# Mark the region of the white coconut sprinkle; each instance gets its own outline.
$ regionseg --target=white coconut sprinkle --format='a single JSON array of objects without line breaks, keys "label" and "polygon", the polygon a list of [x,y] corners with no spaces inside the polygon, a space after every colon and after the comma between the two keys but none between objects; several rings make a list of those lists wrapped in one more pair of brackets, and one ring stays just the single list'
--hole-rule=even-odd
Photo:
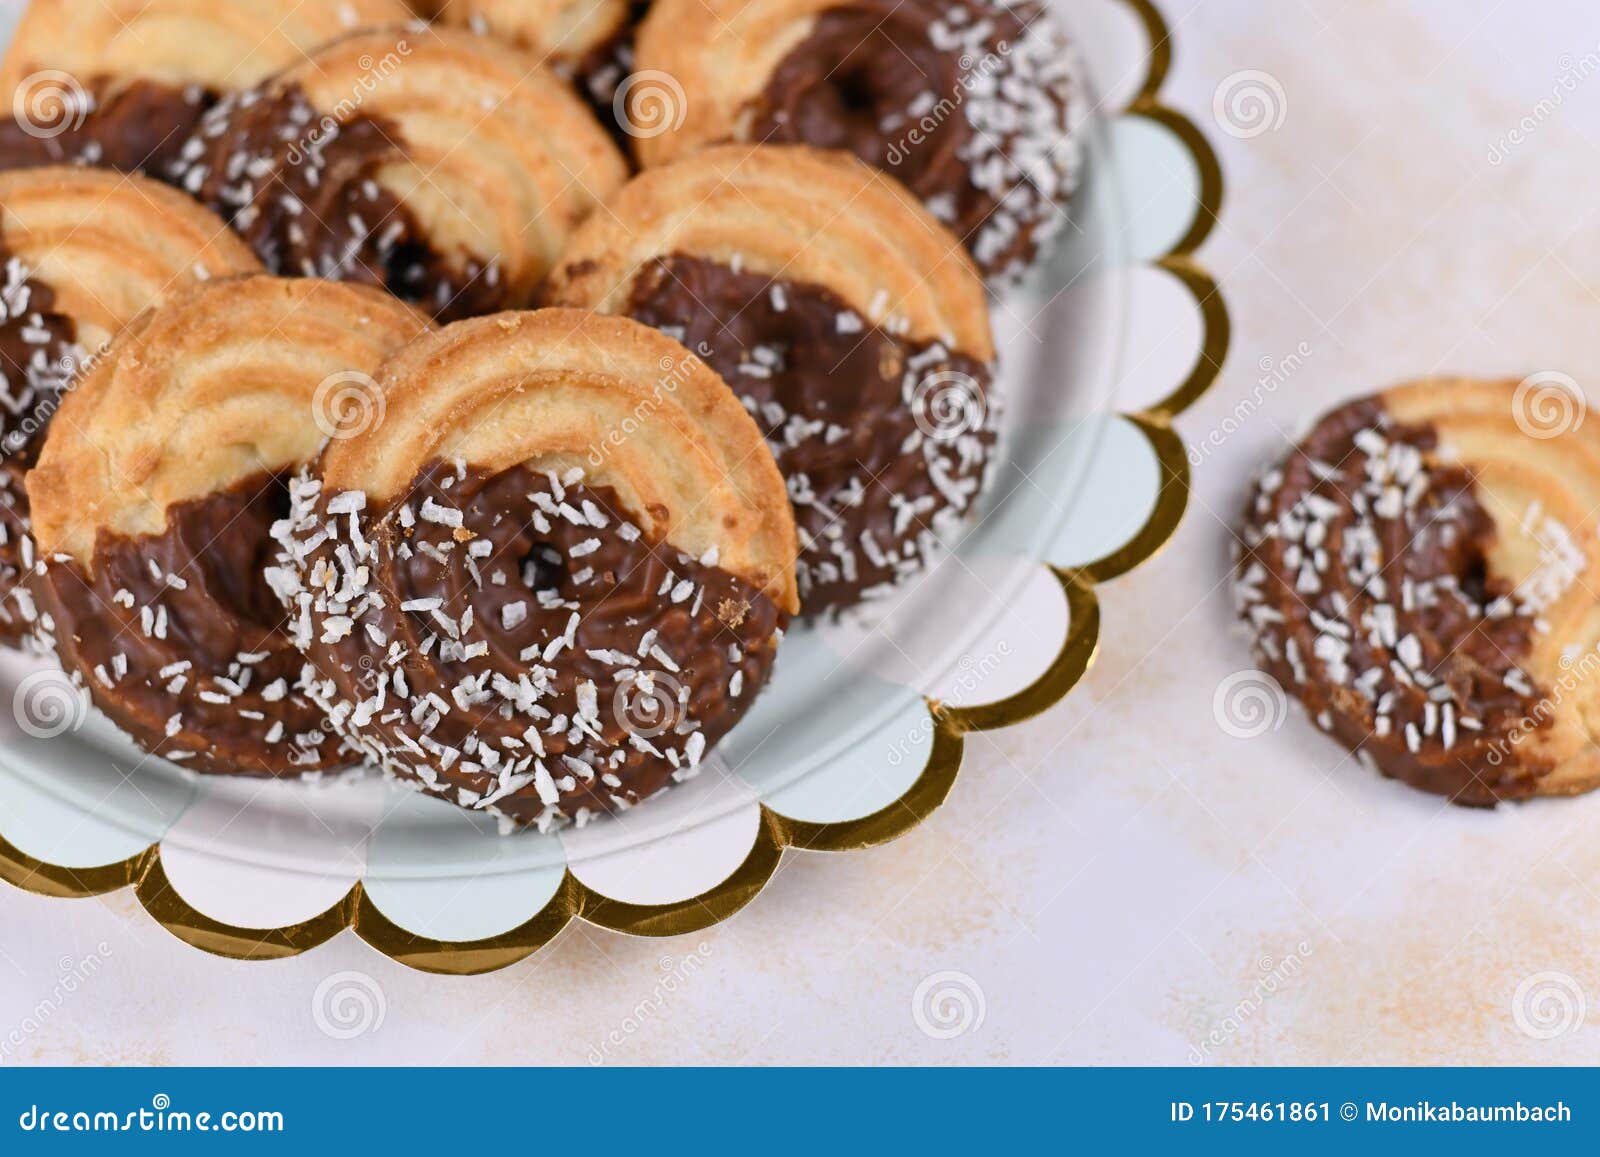
[{"label": "white coconut sprinkle", "polygon": [[[705,731],[689,715],[688,656],[670,654],[664,636],[640,623],[638,657],[586,640],[585,597],[563,593],[589,581],[582,569],[570,569],[571,559],[596,555],[609,541],[636,542],[640,531],[574,491],[585,474],[568,470],[527,495],[529,511],[547,520],[542,535],[559,523],[593,529],[556,552],[547,545],[522,569],[532,597],[473,606],[473,592],[499,589],[477,581],[477,560],[494,560],[493,534],[452,503],[426,492],[386,513],[337,495],[344,518],[322,503],[317,485],[306,477],[293,482],[291,515],[273,529],[280,546],[277,566],[295,578],[287,598],[297,643],[315,651],[299,687],[376,766],[468,807],[548,828],[594,814],[594,806],[631,806],[628,771],[649,756],[677,768],[698,766],[706,747]],[[395,566],[409,559],[463,578],[462,600],[412,591],[398,596]],[[664,568],[667,593],[681,604],[700,606],[700,584]],[[498,632],[528,631],[515,668],[507,668]],[[743,653],[730,661],[730,684],[745,686]],[[545,585],[546,564],[563,586]],[[592,596],[603,608],[605,587]]]},{"label": "white coconut sprinkle", "polygon": [[[1246,554],[1235,572],[1234,595],[1241,616],[1253,629],[1258,654],[1273,671],[1286,670],[1297,693],[1336,705],[1346,741],[1390,743],[1398,739],[1409,758],[1446,768],[1485,761],[1486,753],[1459,751],[1467,733],[1483,733],[1483,710],[1497,700],[1505,728],[1520,726],[1541,692],[1517,663],[1506,664],[1501,643],[1487,647],[1488,659],[1468,659],[1452,653],[1491,624],[1521,620],[1531,636],[1539,631],[1538,611],[1563,592],[1574,574],[1569,535],[1536,509],[1527,512],[1522,530],[1544,545],[1547,564],[1512,595],[1481,599],[1451,574],[1419,575],[1385,547],[1398,536],[1414,559],[1435,548],[1450,553],[1469,531],[1454,480],[1441,484],[1428,460],[1381,411],[1351,437],[1352,451],[1338,466],[1305,460],[1312,487],[1292,496],[1281,492],[1286,474],[1277,467],[1261,475],[1245,527]],[[1464,640],[1434,632],[1439,621],[1463,632]],[[1310,659],[1303,657],[1296,638],[1311,635]],[[1275,574],[1293,575],[1291,595]]]}]

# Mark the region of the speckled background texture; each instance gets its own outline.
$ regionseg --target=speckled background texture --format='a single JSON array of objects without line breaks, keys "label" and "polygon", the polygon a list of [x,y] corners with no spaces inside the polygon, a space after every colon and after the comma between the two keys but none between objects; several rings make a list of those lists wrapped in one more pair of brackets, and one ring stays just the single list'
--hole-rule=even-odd
[{"label": "speckled background texture", "polygon": [[[201,955],[153,925],[127,893],[74,903],[0,890],[0,1038],[30,1017],[38,1022],[0,1063],[1195,1063],[1592,1063],[1599,1055],[1600,797],[1468,813],[1372,776],[1293,714],[1254,739],[1226,734],[1213,713],[1218,686],[1251,663],[1224,585],[1233,518],[1252,472],[1332,403],[1402,379],[1435,373],[1567,373],[1588,386],[1600,356],[1600,9],[1588,0],[1161,0],[1178,44],[1165,99],[1192,115],[1218,147],[1229,188],[1222,221],[1200,256],[1222,283],[1236,331],[1223,380],[1179,425],[1192,442],[1220,432],[1198,466],[1192,509],[1178,537],[1148,566],[1100,589],[1106,619],[1099,662],[1066,704],[1028,726],[969,740],[970,762],[945,810],[902,841],[868,854],[790,857],[766,892],[728,925],[673,941],[629,940],[576,924],[537,957],[490,977],[450,979],[406,971],[346,934],[298,959],[242,965]],[[1266,73],[1282,124],[1246,138],[1228,134],[1212,114],[1218,88],[1246,69]],[[383,1016],[352,1040],[329,1034],[316,1011],[319,987],[347,970],[370,977]],[[55,996],[61,976],[90,954],[99,962],[63,999]],[[1293,370],[1265,387],[1257,379],[1293,358]]]}]

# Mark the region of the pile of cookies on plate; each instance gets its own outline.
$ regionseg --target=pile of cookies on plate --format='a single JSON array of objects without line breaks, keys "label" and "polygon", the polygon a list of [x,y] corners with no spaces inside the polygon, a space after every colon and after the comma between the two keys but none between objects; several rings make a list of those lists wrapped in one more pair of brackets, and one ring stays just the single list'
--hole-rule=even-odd
[{"label": "pile of cookies on plate", "polygon": [[32,1],[0,69],[15,115],[0,127],[0,365],[6,388],[0,473],[0,626],[9,644],[51,651],[92,702],[147,751],[200,773],[302,777],[366,762],[421,790],[518,826],[547,827],[633,806],[696,769],[762,690],[790,623],[896,597],[977,510],[996,445],[990,297],[1028,273],[1064,226],[1080,163],[1076,128],[1088,112],[1067,41],[1040,4],[971,0],[453,0],[416,10],[398,0]]}]

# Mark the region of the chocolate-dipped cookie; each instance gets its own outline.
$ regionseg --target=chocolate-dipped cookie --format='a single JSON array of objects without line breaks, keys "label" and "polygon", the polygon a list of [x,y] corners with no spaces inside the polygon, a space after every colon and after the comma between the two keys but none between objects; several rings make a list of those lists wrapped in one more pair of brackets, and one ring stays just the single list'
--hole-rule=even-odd
[{"label": "chocolate-dipped cookie", "polygon": [[625,162],[606,133],[571,89],[526,53],[457,29],[364,32],[335,42],[256,89],[226,99],[206,116],[171,171],[171,179],[228,218],[274,273],[377,284],[445,319],[525,305],[570,231],[626,178]]},{"label": "chocolate-dipped cookie", "polygon": [[1288,456],[1261,476],[1246,509],[1235,585],[1238,603],[1264,669],[1304,705],[1319,727],[1384,774],[1467,805],[1588,791],[1600,785],[1600,712],[1594,676],[1600,672],[1600,547],[1595,522],[1600,506],[1600,433],[1581,423],[1582,398],[1547,377],[1521,383],[1444,379],[1419,382],[1346,404],[1324,417]]},{"label": "chocolate-dipped cookie", "polygon": [[382,399],[368,376],[382,358],[426,328],[426,318],[391,297],[366,287],[255,275],[192,286],[129,325],[67,397],[28,481],[40,562],[28,579],[39,611],[38,627],[98,706],[147,750],[205,773],[291,775],[326,770],[349,762],[319,708],[296,689],[305,663],[286,632],[285,616],[263,573],[271,554],[270,527],[289,507],[288,477],[316,454],[324,440],[382,416]]},{"label": "chocolate-dipped cookie", "polygon": [[572,81],[594,109],[600,121],[625,144],[627,138],[618,111],[618,94],[632,69],[635,31],[649,6],[649,0],[418,0],[419,11],[444,23],[462,26],[524,48],[553,70]]},{"label": "chocolate-dipped cookie", "polygon": [[943,532],[956,527],[976,503],[995,442],[995,411],[989,395],[994,352],[984,287],[958,241],[895,181],[845,155],[792,146],[720,146],[640,175],[576,234],[550,279],[550,302],[625,315],[655,326],[700,352],[733,388],[764,432],[788,483],[800,534],[800,585],[804,609],[812,614],[848,607],[922,570]]},{"label": "chocolate-dipped cookie", "polygon": [[82,168],[42,168],[0,173],[0,427],[0,642],[21,642],[35,616],[31,595],[17,581],[34,561],[28,500],[22,479],[34,463],[46,431],[76,377],[114,335],[141,312],[198,280],[252,272],[261,268],[251,253],[216,217],[176,191],[144,178]]},{"label": "chocolate-dipped cookie", "polygon": [[324,42],[359,28],[404,21],[410,15],[403,0],[233,0],[201,4],[190,0],[31,0],[0,66],[0,90],[12,98],[12,119],[0,122],[0,168],[79,163],[161,175],[207,107],[224,93],[251,87]]},{"label": "chocolate-dipped cookie", "polygon": [[563,309],[460,321],[402,351],[379,371],[387,417],[357,438],[331,443],[311,474],[297,483],[275,580],[314,672],[306,690],[370,759],[413,787],[518,824],[550,825],[628,807],[690,773],[751,704],[769,674],[782,628],[796,607],[793,571],[794,529],[781,479],[750,418],[715,374],[678,344],[637,323]]},{"label": "chocolate-dipped cookie", "polygon": [[1071,48],[1044,4],[1031,0],[1009,4],[991,0],[656,0],[638,33],[630,120],[635,126],[637,156],[649,168],[720,141],[790,142],[851,151],[905,183],[968,246],[982,272],[993,282],[1008,282],[1022,275],[1066,222],[1065,207],[1078,182],[1079,148],[1074,127],[1088,112]]}]

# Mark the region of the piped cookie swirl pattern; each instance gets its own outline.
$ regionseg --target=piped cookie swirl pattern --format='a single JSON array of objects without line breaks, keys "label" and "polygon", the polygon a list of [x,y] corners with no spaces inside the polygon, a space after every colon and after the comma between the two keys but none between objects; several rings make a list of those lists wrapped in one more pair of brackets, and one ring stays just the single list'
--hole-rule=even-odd
[{"label": "piped cookie swirl pattern", "polygon": [[0,169],[77,163],[159,176],[177,153],[203,111],[224,94],[252,87],[273,73],[300,61],[320,44],[357,29],[404,22],[410,14],[402,0],[228,0],[211,4],[182,0],[31,0],[0,66],[0,91],[11,97],[11,119],[0,122]]},{"label": "piped cookie swirl pattern", "polygon": [[801,536],[800,581],[807,614],[835,611],[886,593],[921,571],[977,504],[994,451],[998,408],[990,388],[994,354],[984,287],[957,240],[896,183],[847,155],[794,146],[721,146],[640,175],[577,232],[550,280],[550,301],[633,316],[698,350],[734,389],[762,430],[787,480]]},{"label": "piped cookie swirl pattern", "polygon": [[36,628],[99,707],[148,751],[199,771],[221,774],[292,775],[336,769],[349,762],[319,709],[295,689],[303,665],[262,569],[271,557],[270,527],[289,507],[285,479],[313,457],[334,426],[325,384],[368,372],[427,325],[419,314],[391,297],[362,287],[252,275],[191,286],[129,325],[68,395],[27,483],[40,559],[27,581],[38,610]]},{"label": "piped cookie swirl pattern", "polygon": [[337,41],[256,89],[230,97],[206,115],[167,177],[230,220],[273,272],[380,285],[446,320],[525,306],[570,231],[624,180],[626,164],[606,133],[570,88],[526,53],[460,30],[443,28],[366,32]]},{"label": "piped cookie swirl pattern", "polygon": [[743,714],[768,677],[783,627],[794,610],[793,531],[779,476],[754,427],[722,382],[681,346],[637,324],[561,309],[459,322],[394,357],[379,374],[390,404],[387,421],[359,439],[331,444],[312,475],[296,483],[293,513],[276,531],[283,548],[271,580],[293,616],[295,637],[310,660],[304,689],[369,759],[410,785],[519,825],[549,826],[627,807],[697,770],[703,755]]},{"label": "piped cookie swirl pattern", "polygon": [[[984,0],[657,0],[640,29],[636,56],[640,77],[673,77],[671,119],[641,135],[635,150],[646,167],[667,163],[706,145],[729,141],[801,144],[848,151],[899,179],[968,246],[985,277],[1003,285],[1023,275],[1067,222],[1066,206],[1079,181],[1080,149],[1076,127],[1088,112],[1072,47],[1043,3]],[[644,100],[662,95],[641,83],[635,120],[646,121]]]},{"label": "piped cookie swirl pattern", "polygon": [[52,420],[75,379],[113,336],[144,310],[199,280],[257,271],[260,264],[222,222],[178,192],[143,178],[75,168],[42,168],[0,173],[0,436],[0,641],[19,642],[35,617],[31,596],[17,580],[34,562],[28,499],[23,478],[34,464]]}]

